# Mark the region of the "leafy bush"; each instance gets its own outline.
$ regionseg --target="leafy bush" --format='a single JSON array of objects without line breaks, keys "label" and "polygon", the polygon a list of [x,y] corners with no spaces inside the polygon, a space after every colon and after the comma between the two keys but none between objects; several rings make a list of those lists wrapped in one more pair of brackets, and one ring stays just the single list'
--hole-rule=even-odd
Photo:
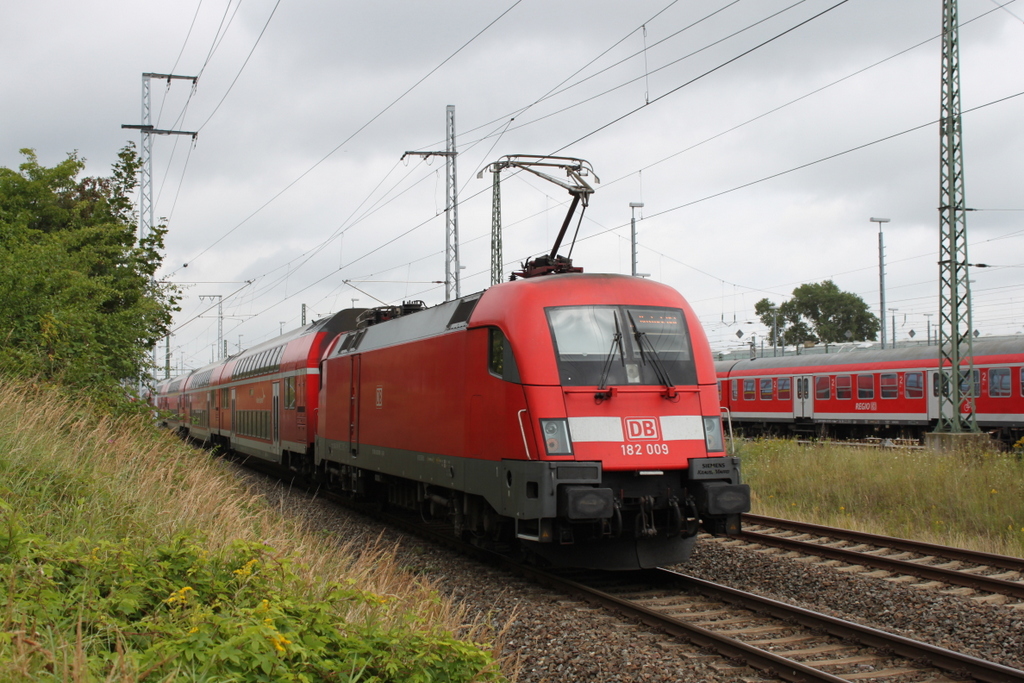
[{"label": "leafy bush", "polygon": [[[27,680],[104,679],[119,675],[135,680],[344,681],[427,683],[433,681],[500,680],[500,673],[485,651],[408,616],[396,624],[385,617],[390,598],[338,584],[325,585],[311,596],[311,585],[294,571],[294,560],[258,543],[237,542],[224,554],[213,555],[184,535],[165,545],[145,549],[130,541],[90,543],[84,539],[58,544],[27,532],[7,504],[0,501],[3,525],[0,535],[0,603],[7,606],[0,638],[0,660],[14,662]],[[77,634],[74,642],[68,642],[67,633]]]}]

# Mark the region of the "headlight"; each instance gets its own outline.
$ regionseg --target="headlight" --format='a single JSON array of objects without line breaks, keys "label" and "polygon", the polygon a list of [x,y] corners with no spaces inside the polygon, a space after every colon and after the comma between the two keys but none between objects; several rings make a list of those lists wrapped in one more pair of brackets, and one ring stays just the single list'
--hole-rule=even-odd
[{"label": "headlight", "polygon": [[568,455],[572,454],[572,445],[569,433],[567,420],[563,418],[559,419],[541,419],[540,424],[545,444],[546,451],[548,455]]},{"label": "headlight", "polygon": [[720,452],[725,450],[722,429],[721,417],[704,417],[703,421],[707,452]]}]

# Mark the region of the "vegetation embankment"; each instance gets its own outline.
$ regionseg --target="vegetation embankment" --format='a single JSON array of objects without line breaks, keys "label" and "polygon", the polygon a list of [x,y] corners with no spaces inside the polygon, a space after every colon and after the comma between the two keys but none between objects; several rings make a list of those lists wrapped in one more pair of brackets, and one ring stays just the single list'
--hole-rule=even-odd
[{"label": "vegetation embankment", "polygon": [[303,529],[281,518],[238,483],[226,464],[157,431],[141,417],[99,417],[54,391],[0,376],[0,680],[149,681],[185,680],[252,681],[441,681],[502,680],[482,629],[465,626],[463,616],[427,586],[399,570],[388,549],[344,546],[341,539]]},{"label": "vegetation embankment", "polygon": [[931,542],[1024,558],[1024,461],[1019,450],[1007,453],[994,450],[948,454],[919,450],[859,448],[830,445],[801,445],[789,440],[757,440],[740,445],[745,479],[752,487],[754,513]]}]

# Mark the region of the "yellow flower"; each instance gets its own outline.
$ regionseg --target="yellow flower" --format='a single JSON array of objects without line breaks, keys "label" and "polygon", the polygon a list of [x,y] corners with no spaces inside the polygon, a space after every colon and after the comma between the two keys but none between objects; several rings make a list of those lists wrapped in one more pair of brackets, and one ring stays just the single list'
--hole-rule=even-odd
[{"label": "yellow flower", "polygon": [[233,573],[241,578],[246,578],[251,575],[254,568],[258,563],[257,559],[253,558],[247,562],[244,566],[239,569],[233,571]]},{"label": "yellow flower", "polygon": [[278,633],[269,638],[277,651],[282,653],[286,651],[285,645],[291,644],[291,641],[284,636]]},{"label": "yellow flower", "polygon": [[187,603],[189,592],[193,592],[194,589],[188,586],[186,586],[172,593],[164,602],[169,605],[173,606],[178,603],[183,604]]}]

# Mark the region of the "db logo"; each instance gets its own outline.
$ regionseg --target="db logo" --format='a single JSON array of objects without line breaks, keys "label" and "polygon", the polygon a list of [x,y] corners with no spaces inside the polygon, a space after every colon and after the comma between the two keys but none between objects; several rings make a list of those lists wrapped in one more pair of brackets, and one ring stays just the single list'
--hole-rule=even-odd
[{"label": "db logo", "polygon": [[624,418],[625,427],[627,438],[631,440],[660,440],[660,433],[657,418]]}]

